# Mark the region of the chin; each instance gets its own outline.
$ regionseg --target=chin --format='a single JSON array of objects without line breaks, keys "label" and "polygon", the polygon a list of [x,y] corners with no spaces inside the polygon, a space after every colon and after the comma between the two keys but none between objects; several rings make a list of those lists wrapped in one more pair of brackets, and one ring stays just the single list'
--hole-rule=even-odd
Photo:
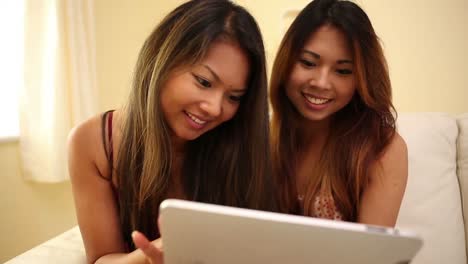
[{"label": "chin", "polygon": [[183,140],[190,141],[195,140],[205,133],[207,132],[205,131],[201,131],[197,133],[195,133],[192,131],[188,132],[179,134],[179,138]]},{"label": "chin", "polygon": [[178,139],[185,141],[191,141],[196,139],[201,135],[182,135],[177,137],[180,138]]},{"label": "chin", "polygon": [[312,122],[320,122],[325,121],[329,119],[330,119],[331,115],[327,113],[328,114],[319,114],[315,113],[311,114],[312,113],[307,113],[302,115],[304,119],[305,119]]}]

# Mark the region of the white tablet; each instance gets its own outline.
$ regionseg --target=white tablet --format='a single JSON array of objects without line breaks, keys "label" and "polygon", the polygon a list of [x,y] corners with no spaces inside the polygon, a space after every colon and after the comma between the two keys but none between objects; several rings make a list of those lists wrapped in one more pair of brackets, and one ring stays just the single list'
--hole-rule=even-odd
[{"label": "white tablet", "polygon": [[164,264],[307,264],[398,264],[409,263],[422,246],[421,238],[410,232],[361,224],[274,213],[171,199],[163,201],[160,207],[161,225],[161,231],[163,239],[164,259]]}]

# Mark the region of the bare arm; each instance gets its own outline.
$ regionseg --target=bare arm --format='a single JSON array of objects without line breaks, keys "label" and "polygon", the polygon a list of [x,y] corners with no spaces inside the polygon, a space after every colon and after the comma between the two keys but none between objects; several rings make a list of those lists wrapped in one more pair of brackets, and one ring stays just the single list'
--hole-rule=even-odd
[{"label": "bare arm", "polygon": [[161,263],[152,261],[145,256],[144,251],[149,253],[154,254],[154,250],[150,244],[143,244],[145,251],[138,249],[128,254],[121,234],[118,213],[118,206],[113,193],[111,182],[102,177],[110,179],[110,169],[107,163],[100,132],[101,130],[100,123],[102,117],[96,116],[73,129],[69,136],[68,145],[68,163],[79,227],[82,235],[87,257],[88,263]]},{"label": "bare arm", "polygon": [[163,264],[162,239],[160,238],[150,242],[144,235],[136,231],[132,236],[134,242],[138,248],[138,249],[128,254],[124,253],[117,253],[105,255],[98,259],[95,263],[98,264],[110,263],[119,264],[124,264],[128,263],[137,264]]},{"label": "bare arm", "polygon": [[361,204],[359,209],[358,222],[368,224],[384,226],[390,227],[394,227],[396,223],[400,207],[406,187],[408,172],[408,157],[406,144],[399,134],[396,134],[389,145],[386,149],[382,157],[376,163],[371,170],[371,176],[369,184],[363,193]]}]

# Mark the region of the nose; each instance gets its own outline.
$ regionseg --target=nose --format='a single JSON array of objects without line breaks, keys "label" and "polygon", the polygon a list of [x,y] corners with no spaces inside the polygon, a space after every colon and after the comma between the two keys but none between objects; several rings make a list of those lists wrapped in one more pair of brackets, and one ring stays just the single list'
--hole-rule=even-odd
[{"label": "nose", "polygon": [[219,92],[213,92],[205,97],[203,101],[201,102],[200,107],[207,115],[213,118],[215,118],[221,115],[222,113],[223,94]]},{"label": "nose", "polygon": [[330,73],[329,69],[323,68],[318,71],[316,75],[312,77],[310,81],[310,85],[314,86],[321,89],[329,89],[331,88]]}]

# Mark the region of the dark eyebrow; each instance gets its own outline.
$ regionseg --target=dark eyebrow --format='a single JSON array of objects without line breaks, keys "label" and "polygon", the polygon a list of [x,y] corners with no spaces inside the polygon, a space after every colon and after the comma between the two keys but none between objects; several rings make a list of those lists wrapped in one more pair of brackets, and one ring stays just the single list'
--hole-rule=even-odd
[{"label": "dark eyebrow", "polygon": [[[321,57],[320,55],[314,52],[307,50],[304,49],[303,52],[304,53],[308,54],[312,56],[317,59],[320,59]],[[353,61],[348,59],[344,59],[343,60],[339,60],[338,59],[337,64],[353,64]]]},{"label": "dark eyebrow", "polygon": [[243,88],[239,88],[241,89],[232,90],[232,92],[237,93],[246,93],[246,90],[248,89]]},{"label": "dark eyebrow", "polygon": [[303,52],[304,53],[311,55],[317,59],[320,59],[320,55],[314,52],[307,50],[304,49]]},{"label": "dark eyebrow", "polygon": [[[207,65],[203,64],[204,67],[212,74],[216,81],[221,82],[222,82],[218,75]],[[238,89],[232,91],[238,93],[242,93],[246,92],[247,89],[245,88],[242,88]]]},{"label": "dark eyebrow", "polygon": [[353,64],[353,61],[352,60],[348,60],[344,59],[346,60],[339,60],[338,59],[337,64]]},{"label": "dark eyebrow", "polygon": [[220,78],[219,77],[209,66],[205,65],[203,65],[213,76],[216,80],[217,81],[221,82]]}]

